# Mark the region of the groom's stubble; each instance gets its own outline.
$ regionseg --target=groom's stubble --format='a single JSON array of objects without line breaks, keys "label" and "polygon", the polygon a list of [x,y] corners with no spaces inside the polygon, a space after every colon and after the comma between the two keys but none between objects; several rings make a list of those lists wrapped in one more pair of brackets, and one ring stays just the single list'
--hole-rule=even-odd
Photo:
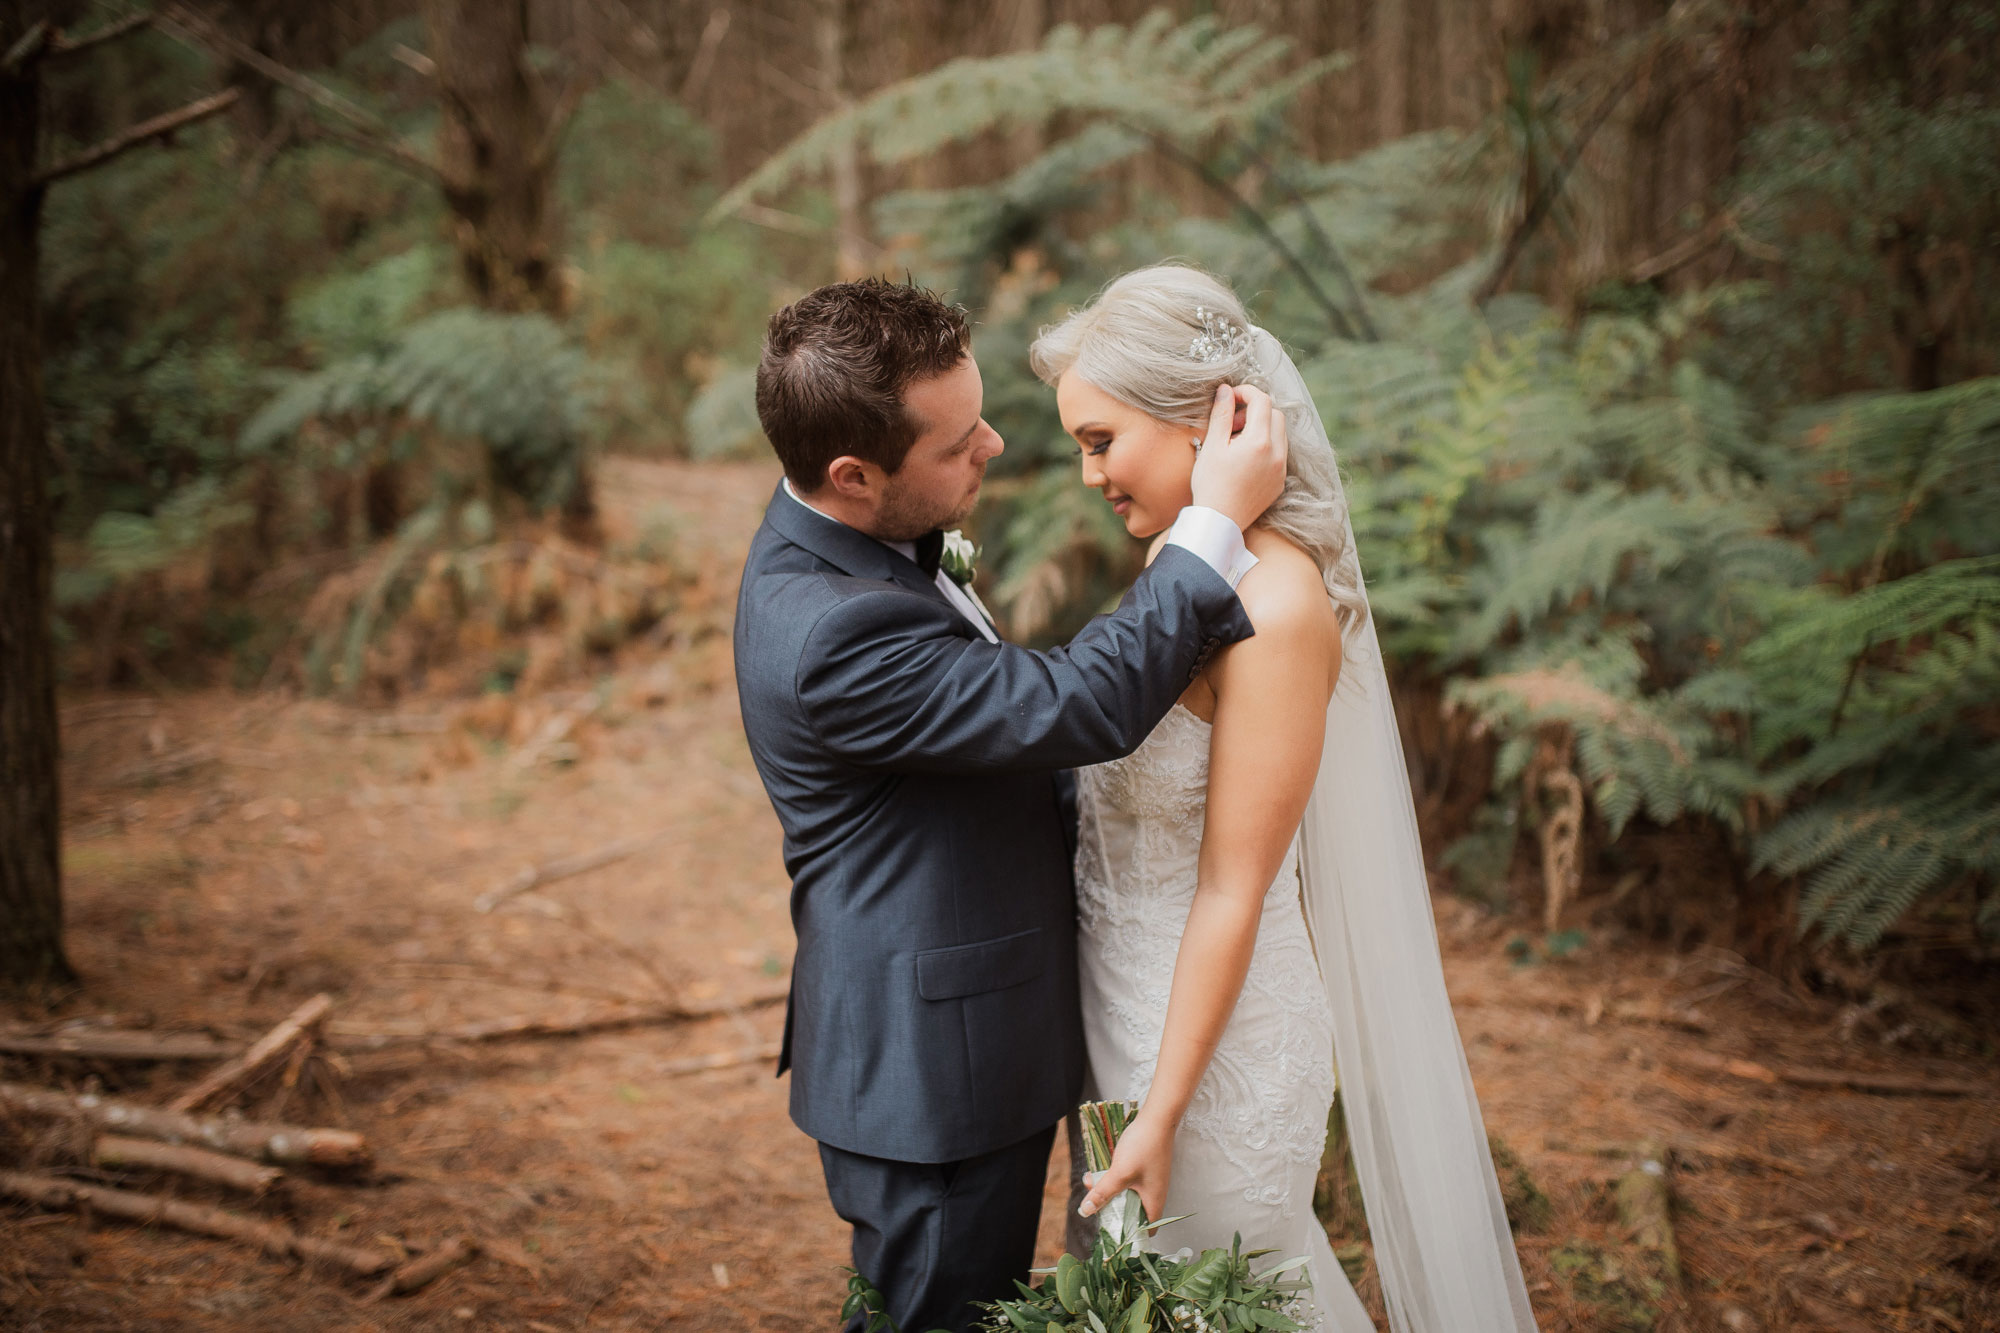
[{"label": "groom's stubble", "polygon": [[934,531],[956,527],[971,515],[977,503],[988,463],[1004,450],[1004,443],[983,417],[983,386],[976,362],[969,354],[947,372],[911,383],[904,391],[904,407],[918,435],[895,472],[881,474],[881,487],[874,511],[860,527],[871,536],[883,541],[916,541]]},{"label": "groom's stubble", "polygon": [[913,484],[900,473],[892,476],[884,491],[881,507],[870,535],[883,541],[916,541],[934,531],[955,528],[964,522],[976,508],[985,472],[985,463],[978,466],[978,477],[969,493],[953,497],[938,497]]}]

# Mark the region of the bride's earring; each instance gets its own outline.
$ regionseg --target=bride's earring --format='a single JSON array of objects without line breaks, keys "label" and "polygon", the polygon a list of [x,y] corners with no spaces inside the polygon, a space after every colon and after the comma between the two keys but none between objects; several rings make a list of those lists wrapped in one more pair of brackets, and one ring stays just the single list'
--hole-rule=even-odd
[{"label": "bride's earring", "polygon": [[1203,446],[1203,440],[1199,437],[1191,437],[1190,442],[1194,450],[1198,454]]}]

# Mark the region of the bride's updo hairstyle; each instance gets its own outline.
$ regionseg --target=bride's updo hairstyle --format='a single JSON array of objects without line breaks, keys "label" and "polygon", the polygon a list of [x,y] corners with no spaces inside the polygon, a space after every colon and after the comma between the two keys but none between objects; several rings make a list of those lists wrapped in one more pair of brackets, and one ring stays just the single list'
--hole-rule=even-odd
[{"label": "bride's updo hairstyle", "polygon": [[1304,394],[1274,392],[1272,382],[1283,355],[1272,336],[1254,328],[1238,298],[1225,284],[1197,268],[1165,263],[1133,271],[1114,280],[1092,302],[1042,330],[1028,353],[1035,373],[1052,388],[1067,371],[1153,419],[1189,429],[1198,438],[1206,430],[1217,387],[1224,383],[1262,388],[1285,415],[1290,446],[1285,491],[1257,522],[1303,549],[1318,563],[1344,629],[1359,626],[1368,610],[1347,530],[1347,509],[1335,458]]}]

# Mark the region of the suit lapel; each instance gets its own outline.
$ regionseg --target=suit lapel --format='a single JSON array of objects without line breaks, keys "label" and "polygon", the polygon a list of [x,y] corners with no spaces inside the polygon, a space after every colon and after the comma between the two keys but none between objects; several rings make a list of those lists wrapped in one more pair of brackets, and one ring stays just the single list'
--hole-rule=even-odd
[{"label": "suit lapel", "polygon": [[860,532],[812,510],[785,492],[781,481],[768,507],[765,521],[782,536],[852,577],[892,582],[951,606],[949,599],[915,562]]}]

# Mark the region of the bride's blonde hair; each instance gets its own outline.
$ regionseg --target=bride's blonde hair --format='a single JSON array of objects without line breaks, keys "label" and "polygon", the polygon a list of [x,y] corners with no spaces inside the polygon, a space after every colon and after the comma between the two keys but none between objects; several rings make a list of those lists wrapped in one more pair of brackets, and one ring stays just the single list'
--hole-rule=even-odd
[{"label": "bride's blonde hair", "polygon": [[[1271,392],[1271,366],[1263,364],[1259,343],[1277,349],[1269,334],[1256,334],[1240,301],[1224,283],[1197,268],[1164,263],[1134,271],[1111,282],[1093,301],[1040,332],[1028,355],[1034,372],[1050,387],[1072,369],[1087,382],[1155,420],[1192,429],[1197,436],[1205,430],[1218,384],[1249,385]],[[1257,522],[1306,551],[1320,568],[1344,628],[1358,627],[1368,611],[1348,530],[1346,503],[1333,450],[1304,442],[1324,438],[1324,430],[1305,428],[1316,411],[1310,400],[1284,401],[1273,393],[1274,404],[1285,413],[1290,445],[1285,491]]]}]

